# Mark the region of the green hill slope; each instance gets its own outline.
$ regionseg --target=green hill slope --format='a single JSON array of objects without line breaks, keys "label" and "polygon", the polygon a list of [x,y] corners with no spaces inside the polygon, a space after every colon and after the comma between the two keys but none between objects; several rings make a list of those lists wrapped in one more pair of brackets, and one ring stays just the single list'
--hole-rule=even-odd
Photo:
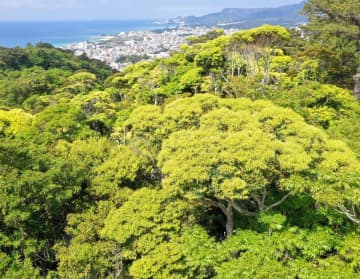
[{"label": "green hill slope", "polygon": [[[265,25],[226,36],[217,31],[195,39],[168,58],[134,64],[123,71],[114,73],[101,63],[44,45],[22,49],[0,49],[0,278],[7,278],[319,278],[360,278],[359,212],[360,198],[360,105],[351,94],[352,83],[341,82],[332,76],[322,62],[326,58],[317,56],[312,41],[282,27]],[[352,69],[350,64],[343,63],[344,68]]]}]

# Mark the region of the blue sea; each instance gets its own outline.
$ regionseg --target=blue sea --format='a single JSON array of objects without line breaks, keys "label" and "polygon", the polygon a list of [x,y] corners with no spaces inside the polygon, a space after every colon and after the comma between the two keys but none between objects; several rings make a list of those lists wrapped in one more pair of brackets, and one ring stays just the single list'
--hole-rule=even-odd
[{"label": "blue sea", "polygon": [[152,20],[123,20],[121,21],[78,21],[56,22],[0,22],[0,46],[11,47],[19,46],[23,47],[27,45],[28,43],[35,44],[39,42],[44,42],[52,44],[55,46],[60,47],[70,43],[98,39],[102,35],[115,35],[121,32],[160,29],[168,27],[163,24],[159,24]]}]

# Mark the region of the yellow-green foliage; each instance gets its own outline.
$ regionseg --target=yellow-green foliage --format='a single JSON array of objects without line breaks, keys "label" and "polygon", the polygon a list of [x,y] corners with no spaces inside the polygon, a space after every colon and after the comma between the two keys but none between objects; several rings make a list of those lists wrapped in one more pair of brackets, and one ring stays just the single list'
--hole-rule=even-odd
[{"label": "yellow-green foliage", "polygon": [[[161,148],[159,156],[159,164],[165,177],[164,184],[179,187],[193,198],[212,197],[221,200],[228,199],[246,200],[276,182],[278,191],[298,193],[305,192],[331,204],[346,200],[346,194],[359,188],[358,178],[350,173],[359,173],[359,163],[353,153],[344,143],[330,140],[323,131],[305,123],[302,117],[288,109],[277,107],[269,102],[260,101],[254,102],[247,100],[224,100],[208,95],[202,95],[189,99],[180,100],[166,106],[163,110],[148,107],[140,108],[131,115],[127,123],[131,127],[128,140],[136,142],[146,150],[148,146]],[[329,193],[335,193],[336,199]],[[343,163],[337,162],[342,157]],[[354,178],[349,182],[349,176]],[[159,148],[152,151],[157,153]]]},{"label": "yellow-green foliage", "polygon": [[186,224],[190,225],[193,221],[193,217],[191,216],[192,206],[178,198],[176,192],[172,190],[157,190],[144,188],[135,192],[123,206],[110,212],[108,217],[105,221],[105,226],[102,232],[102,236],[115,240],[123,246],[123,254],[125,259],[135,259],[143,255],[147,255],[166,239],[170,240],[178,235]]},{"label": "yellow-green foliage", "polygon": [[260,41],[269,44],[273,44],[279,40],[289,40],[290,38],[290,33],[284,27],[278,26],[267,25],[263,25],[263,26],[243,31],[238,32],[233,35],[233,38],[243,40],[248,43],[256,43],[256,41]]},{"label": "yellow-green foliage", "polygon": [[[135,64],[116,74],[99,62],[77,57],[42,43],[38,47],[0,49],[0,278],[82,278],[132,278],[136,279],[199,278],[360,278],[359,224],[360,220],[360,106],[345,87],[352,83],[351,69],[357,63],[357,42],[351,37],[357,29],[353,22],[346,33],[350,5],[356,11],[358,5],[337,1],[309,0],[307,11],[312,22],[309,30],[316,31],[310,37],[302,38],[300,33],[277,26],[267,25],[225,36],[223,31],[214,30],[182,47],[167,58]],[[336,19],[316,12],[326,7],[337,13]],[[339,38],[333,36],[331,30],[338,32]],[[333,19],[340,30],[330,24]]]},{"label": "yellow-green foliage", "polygon": [[22,131],[27,127],[31,125],[33,118],[32,114],[27,113],[20,109],[14,109],[12,110],[7,111],[3,110],[0,110],[0,135],[2,134],[6,136],[15,136]]}]

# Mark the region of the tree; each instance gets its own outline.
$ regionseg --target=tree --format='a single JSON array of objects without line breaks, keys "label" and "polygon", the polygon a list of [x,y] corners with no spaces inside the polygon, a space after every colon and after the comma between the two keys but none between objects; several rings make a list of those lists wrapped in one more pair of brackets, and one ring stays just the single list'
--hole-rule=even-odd
[{"label": "tree", "polygon": [[204,35],[197,37],[188,37],[187,40],[188,44],[191,45],[195,44],[204,43],[210,40],[213,40],[217,38],[225,35],[225,33],[223,29],[216,29],[208,32]]},{"label": "tree", "polygon": [[197,66],[201,67],[206,71],[204,72],[209,73],[211,70],[216,71],[223,66],[224,58],[224,54],[223,50],[221,46],[218,46],[218,44],[216,41],[207,44],[203,46],[203,47],[195,57],[195,62]]},{"label": "tree", "polygon": [[[358,277],[357,264],[353,261],[356,256],[358,247],[354,237],[350,237],[344,241],[337,235],[329,229],[325,228],[317,228],[312,230],[308,230],[293,227],[275,232],[271,236],[251,230],[245,230],[237,232],[231,237],[220,243],[214,253],[218,257],[218,261],[216,265],[216,274],[215,278],[273,278],[340,278],[342,279]],[[343,255],[346,250],[350,254],[347,260]],[[354,245],[354,249],[352,252],[350,244]],[[348,259],[352,264],[346,263]],[[338,245],[343,247],[338,250]]]},{"label": "tree", "polygon": [[81,107],[82,111],[86,116],[88,125],[90,126],[90,128],[98,132],[103,135],[107,134],[111,131],[111,127],[116,117],[115,105],[114,104],[109,93],[105,91],[93,91],[88,94],[76,96],[72,101],[72,103],[79,107]]},{"label": "tree", "polygon": [[91,90],[95,88],[97,79],[95,74],[94,74],[87,72],[80,72],[73,75],[68,78],[68,83],[67,87],[64,88],[71,93],[75,94],[82,93],[87,93],[91,91]]},{"label": "tree", "polygon": [[10,69],[19,70],[23,67],[29,65],[29,57],[25,50],[20,48],[14,48],[10,49],[4,48],[0,48],[0,68],[5,69]]},{"label": "tree", "polygon": [[[360,46],[360,5],[359,1],[347,0],[333,0],[329,1],[319,0],[309,0],[304,7],[304,14],[309,17],[309,23],[305,28],[309,30],[315,44],[320,44],[325,50],[328,49],[327,54],[324,61],[325,65],[340,56],[338,63],[334,65],[335,73],[332,79],[337,84],[341,84],[343,81],[341,76],[345,73],[348,81],[344,83],[346,87],[352,84],[352,75],[357,71],[355,78],[355,83],[354,96],[359,99],[358,90],[360,81],[357,76],[360,75],[360,58],[359,54]],[[339,71],[340,68],[344,68],[344,66],[350,69],[345,71]]]},{"label": "tree", "polygon": [[12,109],[14,110],[6,111],[0,110],[0,136],[13,137],[22,132],[23,129],[30,126],[33,119],[32,115],[27,113],[22,110],[18,109]]},{"label": "tree", "polygon": [[57,257],[59,261],[58,272],[59,276],[66,278],[107,278],[108,274],[113,279],[119,279],[123,269],[122,252],[120,246],[114,242],[101,239],[100,232],[104,225],[104,220],[110,211],[115,205],[111,202],[105,201],[101,201],[86,211],[81,213],[68,215],[68,224],[66,230],[68,237],[72,239],[67,243],[66,242],[56,245]]},{"label": "tree", "polygon": [[357,100],[360,99],[360,65],[357,70],[357,72],[355,76],[354,77],[355,84],[354,91],[354,96]]},{"label": "tree", "polygon": [[[152,278],[153,272],[164,264],[172,264],[175,256],[175,261],[179,259],[179,251],[176,249],[168,254],[171,258],[164,258],[163,253],[175,247],[173,242],[184,229],[194,223],[194,206],[187,203],[177,196],[176,192],[171,189],[167,190],[162,190],[150,189],[145,187],[135,192],[129,198],[120,208],[111,211],[105,221],[105,225],[102,231],[102,237],[116,241],[122,248],[122,254],[125,261],[137,262],[136,266],[131,266],[130,271],[130,275],[137,275],[136,278]],[[157,256],[160,263],[158,262],[152,266],[141,261],[151,261]],[[148,270],[144,272],[143,268],[149,268],[154,271]],[[161,252],[157,251],[160,247]]]},{"label": "tree", "polygon": [[195,68],[194,68],[185,73],[181,78],[180,83],[184,91],[189,90],[193,93],[195,94],[198,92],[202,79],[201,72],[202,74],[203,69],[199,67]]},{"label": "tree", "polygon": [[278,26],[263,25],[263,26],[235,33],[230,40],[230,47],[233,51],[240,52],[242,56],[244,56],[247,63],[247,69],[250,74],[254,74],[257,67],[260,71],[260,63],[262,63],[263,82],[266,86],[269,82],[270,65],[276,49],[280,47],[282,43],[290,39],[290,33],[285,28]]},{"label": "tree", "polygon": [[198,279],[212,278],[215,273],[214,267],[220,257],[214,253],[217,247],[214,239],[209,237],[206,231],[202,228],[198,226],[194,226],[190,228],[185,228],[183,232],[170,240],[172,241],[165,241],[158,245],[151,251],[147,255],[142,257],[133,263],[129,270],[131,274],[134,278],[144,279],[157,278],[200,278]]},{"label": "tree", "polygon": [[[345,144],[331,140],[320,130],[306,124],[300,116],[288,109],[280,108],[266,102],[256,102],[252,103],[248,100],[238,100],[230,102],[220,102],[223,106],[202,115],[199,120],[199,126],[171,133],[168,139],[163,142],[159,158],[159,165],[164,176],[164,187],[175,187],[189,199],[207,206],[219,208],[226,217],[226,232],[229,237],[234,231],[234,211],[245,216],[256,216],[260,212],[270,212],[280,205],[291,196],[305,193],[320,201],[335,207],[338,203],[348,199],[348,194],[358,192],[359,180],[349,173],[360,173],[360,165],[355,156]],[[198,102],[199,98],[192,98],[193,103]],[[350,187],[345,192],[342,187]],[[174,104],[170,109],[177,110]]]},{"label": "tree", "polygon": [[28,136],[33,140],[43,143],[54,141],[61,139],[65,139],[71,141],[75,139],[78,135],[88,136],[96,134],[90,130],[85,124],[86,117],[84,113],[78,108],[71,104],[61,103],[53,106],[48,107],[37,116],[28,132]]}]

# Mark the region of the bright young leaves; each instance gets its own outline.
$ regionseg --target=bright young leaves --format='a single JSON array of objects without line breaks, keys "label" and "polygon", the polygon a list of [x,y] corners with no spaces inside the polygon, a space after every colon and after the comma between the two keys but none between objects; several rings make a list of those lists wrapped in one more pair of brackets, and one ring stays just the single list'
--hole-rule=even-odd
[{"label": "bright young leaves", "polygon": [[[158,164],[162,172],[164,187],[172,187],[178,190],[190,200],[199,202],[207,206],[219,207],[227,218],[227,234],[231,235],[234,228],[234,210],[246,216],[254,216],[261,212],[271,211],[282,204],[290,196],[304,192],[319,201],[335,206],[344,202],[359,189],[359,182],[356,174],[360,174],[360,165],[355,156],[343,142],[330,140],[324,132],[305,123],[303,119],[291,110],[277,107],[269,102],[259,101],[253,102],[246,99],[224,100],[208,95],[203,95],[172,103],[164,108],[164,112],[155,109],[152,115],[147,109],[148,124],[139,112],[129,119],[133,129],[130,134],[136,135],[134,141],[146,138],[151,142],[155,140],[161,144]],[[179,125],[190,111],[186,125]],[[145,126],[155,128],[150,132],[140,128]],[[136,119],[141,119],[141,123],[136,123]],[[154,127],[155,123],[163,124]]]}]

